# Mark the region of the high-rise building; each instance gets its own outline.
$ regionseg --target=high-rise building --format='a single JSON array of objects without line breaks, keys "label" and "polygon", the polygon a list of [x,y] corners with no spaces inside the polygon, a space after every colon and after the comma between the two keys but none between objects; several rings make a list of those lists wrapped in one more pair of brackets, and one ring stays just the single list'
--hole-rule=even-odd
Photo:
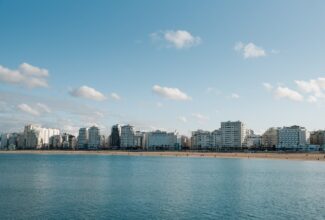
[{"label": "high-rise building", "polygon": [[78,142],[78,149],[87,149],[88,147],[88,128],[81,128],[79,129]]},{"label": "high-rise building", "polygon": [[44,128],[38,125],[33,125],[29,124],[31,125],[26,125],[24,129],[24,148],[31,149],[35,149],[48,148],[49,146],[49,140],[51,136],[58,135],[61,133],[58,129]]},{"label": "high-rise building", "polygon": [[246,133],[245,126],[241,121],[237,121],[233,122],[232,121],[228,121],[226,122],[221,122],[222,145],[222,147],[229,148],[242,148]]},{"label": "high-rise building", "polygon": [[8,144],[10,135],[9,133],[5,133],[1,135],[1,140],[0,149],[4,149],[3,150],[8,148]]},{"label": "high-rise building", "polygon": [[110,142],[110,146],[113,148],[119,148],[120,146],[121,141],[120,138],[121,134],[121,130],[120,125],[116,124],[117,125],[113,125],[111,129]]},{"label": "high-rise building", "polygon": [[278,143],[277,148],[289,150],[293,150],[301,148],[304,148],[307,144],[307,132],[305,128],[299,126],[293,125],[295,126],[280,128],[278,134]]},{"label": "high-rise building", "polygon": [[101,144],[101,140],[100,129],[98,127],[94,126],[93,126],[88,129],[88,149],[90,149],[94,150],[95,149],[99,149]]},{"label": "high-rise building", "polygon": [[134,147],[135,145],[135,131],[133,126],[129,125],[125,125],[121,127],[121,135],[120,140],[121,140],[120,144],[121,148],[127,148]]}]

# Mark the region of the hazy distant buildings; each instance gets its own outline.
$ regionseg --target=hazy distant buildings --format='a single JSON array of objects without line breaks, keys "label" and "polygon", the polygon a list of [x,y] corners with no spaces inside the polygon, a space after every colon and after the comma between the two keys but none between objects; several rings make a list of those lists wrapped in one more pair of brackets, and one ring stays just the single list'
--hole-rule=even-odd
[{"label": "hazy distant buildings", "polygon": [[211,132],[211,147],[214,148],[218,149],[222,147],[222,131],[219,129],[217,129]]},{"label": "hazy distant buildings", "polygon": [[263,136],[252,133],[249,133],[249,134],[245,136],[244,146],[248,148],[260,148],[261,146],[262,141],[262,137]]},{"label": "hazy distant buildings", "polygon": [[278,134],[278,143],[277,148],[284,149],[288,150],[288,149],[292,150],[300,148],[306,147],[307,143],[307,132],[305,128],[298,126],[293,126],[289,127],[284,127],[279,129]]},{"label": "hazy distant buildings", "polygon": [[121,138],[121,126],[117,124],[115,125],[113,125],[111,129],[110,142],[110,146],[113,148],[119,148],[121,143],[120,136]]},{"label": "hazy distant buildings", "polygon": [[27,125],[25,126],[23,136],[24,148],[29,149],[35,149],[48,148],[49,146],[50,137],[61,134],[60,133],[59,129],[43,128],[38,125],[34,125],[30,124],[32,125]]},{"label": "hazy distant buildings", "polygon": [[77,145],[77,139],[74,135],[66,133],[65,133],[63,134],[62,135],[62,148],[65,149],[76,149]]},{"label": "hazy distant buildings", "polygon": [[81,128],[79,129],[78,140],[78,149],[87,149],[88,147],[88,128]]},{"label": "hazy distant buildings", "polygon": [[62,136],[60,135],[54,135],[50,137],[50,141],[49,145],[50,149],[61,149],[62,147]]},{"label": "hazy distant buildings", "polygon": [[310,144],[315,145],[324,146],[325,144],[325,131],[323,130],[319,130],[317,131],[311,132],[310,135]]},{"label": "hazy distant buildings", "polygon": [[102,138],[100,134],[100,129],[98,127],[94,126],[93,126],[88,129],[88,149],[93,150],[99,149],[101,144],[101,140]]},{"label": "hazy distant buildings", "polygon": [[148,150],[173,150],[179,147],[178,144],[177,138],[177,134],[174,132],[169,132],[157,130],[156,131],[148,132],[147,135],[147,146]]},{"label": "hazy distant buildings", "polygon": [[145,132],[137,131],[136,130],[134,137],[134,147],[136,148],[145,149],[146,145],[146,138],[147,136]]},{"label": "hazy distant buildings", "polygon": [[46,149],[73,150],[77,149],[84,150],[92,150],[112,148],[119,149],[168,150],[199,150],[222,151],[250,149],[281,150],[315,151],[324,150],[325,144],[325,130],[312,131],[310,135],[304,127],[296,126],[286,127],[270,128],[261,135],[256,135],[253,130],[246,129],[244,124],[240,121],[229,121],[225,122],[221,122],[221,128],[211,131],[200,130],[193,131],[191,137],[181,136],[174,132],[168,132],[159,130],[148,132],[136,131],[133,125],[116,125],[112,126],[111,133],[107,139],[100,133],[100,129],[95,126],[79,129],[78,138],[71,134],[66,133],[60,134],[59,129],[44,128],[39,125],[30,124],[25,126],[23,133],[4,133],[0,135],[0,150],[31,149]]},{"label": "hazy distant buildings", "polygon": [[0,149],[7,149],[8,147],[9,138],[10,134],[6,133],[5,133],[1,135],[1,138]]},{"label": "hazy distant buildings", "polygon": [[281,128],[277,128],[271,127],[264,132],[262,136],[262,146],[263,148],[272,149],[270,148],[274,149],[278,144],[278,137],[279,129]]},{"label": "hazy distant buildings", "polygon": [[133,126],[129,125],[123,125],[125,126],[121,126],[121,130],[120,143],[121,148],[130,148],[135,146],[135,130]]},{"label": "hazy distant buildings", "polygon": [[232,121],[228,121],[226,122],[221,122],[221,127],[222,143],[222,147],[227,148],[241,148],[243,145],[245,138],[246,133],[245,128],[245,124],[240,121],[230,122]]},{"label": "hazy distant buildings", "polygon": [[192,132],[192,149],[196,150],[209,149],[211,146],[211,135],[209,131],[199,130]]}]

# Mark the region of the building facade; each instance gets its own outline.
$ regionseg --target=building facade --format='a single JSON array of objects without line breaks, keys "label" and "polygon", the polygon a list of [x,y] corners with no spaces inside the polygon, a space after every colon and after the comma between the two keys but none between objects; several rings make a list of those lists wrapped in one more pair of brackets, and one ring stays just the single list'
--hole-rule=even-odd
[{"label": "building facade", "polygon": [[120,140],[121,140],[120,144],[121,148],[130,148],[135,146],[135,130],[133,126],[129,125],[123,125],[125,126],[121,126],[121,135]]},{"label": "building facade", "polygon": [[94,126],[93,126],[88,129],[88,149],[93,150],[99,149],[101,144],[101,140],[100,129],[98,127]]},{"label": "building facade", "polygon": [[237,121],[231,122],[233,121],[228,121],[226,122],[221,122],[221,127],[222,143],[222,147],[227,148],[241,148],[243,145],[245,138],[246,135],[245,126],[241,121]]},{"label": "building facade", "polygon": [[59,133],[61,132],[57,129],[47,128],[42,128],[42,127],[38,125],[34,125],[30,124],[25,126],[24,131],[23,139],[24,144],[23,144],[25,149],[34,149],[49,148],[50,137],[61,134]]},{"label": "building facade", "polygon": [[110,142],[110,146],[113,148],[119,148],[121,143],[120,136],[121,138],[121,126],[117,124],[115,125],[113,125],[111,129]]},{"label": "building facade", "polygon": [[169,132],[157,130],[156,131],[150,132],[148,132],[147,142],[147,146],[148,150],[173,150],[177,148],[178,148],[177,135],[175,132]]},{"label": "building facade", "polygon": [[271,127],[264,132],[262,136],[262,147],[268,149],[274,149],[278,144],[278,133],[280,128]]},{"label": "building facade", "polygon": [[201,130],[197,130],[192,132],[192,149],[195,150],[205,150],[211,148],[211,133],[208,131]]},{"label": "building facade", "polygon": [[293,125],[295,126],[288,127],[284,127],[280,129],[279,128],[278,137],[279,138],[277,148],[288,150],[294,150],[302,148],[305,148],[307,144],[307,132],[305,128],[299,126]]},{"label": "building facade", "polygon": [[78,140],[78,149],[87,149],[88,147],[88,128],[81,128],[79,129]]},{"label": "building facade", "polygon": [[314,131],[310,133],[310,144],[314,145],[325,146],[325,130],[317,130],[319,131]]}]

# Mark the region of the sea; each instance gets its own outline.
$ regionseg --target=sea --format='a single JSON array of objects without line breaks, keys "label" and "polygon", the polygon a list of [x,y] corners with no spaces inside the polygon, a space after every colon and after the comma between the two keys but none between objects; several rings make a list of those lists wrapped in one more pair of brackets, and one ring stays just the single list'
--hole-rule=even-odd
[{"label": "sea", "polygon": [[239,159],[172,157],[127,156],[106,155],[26,154],[0,154],[0,219],[140,219],[265,219],[284,219],[325,219],[325,163],[314,161],[298,161],[263,159]]}]

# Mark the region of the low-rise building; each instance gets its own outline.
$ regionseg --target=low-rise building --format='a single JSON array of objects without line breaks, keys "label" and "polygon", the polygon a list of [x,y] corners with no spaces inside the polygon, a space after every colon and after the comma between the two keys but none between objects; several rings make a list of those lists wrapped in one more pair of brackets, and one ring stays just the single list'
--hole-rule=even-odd
[{"label": "low-rise building", "polygon": [[253,133],[251,133],[245,137],[244,146],[248,148],[259,148],[261,147],[262,137],[261,135],[257,135]]}]

